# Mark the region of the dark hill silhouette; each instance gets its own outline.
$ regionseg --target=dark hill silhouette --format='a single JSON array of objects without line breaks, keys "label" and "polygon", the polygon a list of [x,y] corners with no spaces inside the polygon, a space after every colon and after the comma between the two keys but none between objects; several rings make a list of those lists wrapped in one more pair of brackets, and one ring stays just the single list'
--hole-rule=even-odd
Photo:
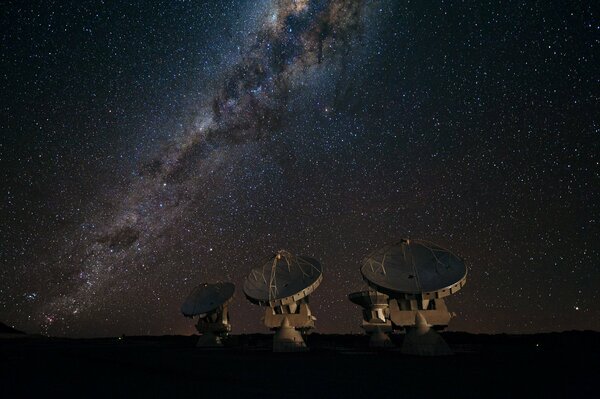
[{"label": "dark hill silhouette", "polygon": [[24,332],[17,330],[11,327],[4,324],[5,323],[0,322],[0,334],[25,334]]}]

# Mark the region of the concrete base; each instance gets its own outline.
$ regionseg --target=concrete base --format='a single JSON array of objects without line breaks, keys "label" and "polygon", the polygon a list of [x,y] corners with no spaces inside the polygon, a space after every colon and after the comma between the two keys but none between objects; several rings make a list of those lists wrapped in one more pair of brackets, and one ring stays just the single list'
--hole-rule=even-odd
[{"label": "concrete base", "polygon": [[300,332],[293,327],[292,328],[286,317],[284,319],[281,325],[277,330],[273,338],[273,352],[296,352],[307,351],[308,349],[304,340]]},{"label": "concrete base", "polygon": [[400,351],[404,354],[422,356],[436,356],[451,355],[452,351],[442,337],[428,325],[424,317],[419,313],[416,314],[414,327],[407,327],[407,331]]}]

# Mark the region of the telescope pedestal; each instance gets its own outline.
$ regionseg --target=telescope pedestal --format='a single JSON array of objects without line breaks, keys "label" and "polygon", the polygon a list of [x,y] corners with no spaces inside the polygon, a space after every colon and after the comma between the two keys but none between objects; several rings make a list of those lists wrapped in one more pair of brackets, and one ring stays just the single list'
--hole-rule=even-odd
[{"label": "telescope pedestal", "polygon": [[304,351],[308,350],[303,338],[301,331],[307,331],[314,327],[314,321],[317,319],[311,314],[307,299],[308,298],[304,298],[299,301],[289,305],[266,308],[265,313],[264,322],[267,327],[276,332],[273,338],[273,352],[291,352]]},{"label": "telescope pedestal", "polygon": [[227,306],[222,306],[215,311],[199,318],[196,327],[197,330],[201,335],[196,345],[198,347],[208,347],[208,348],[223,347],[222,340],[231,330],[231,326],[228,321],[228,310]]},{"label": "telescope pedestal", "polygon": [[300,332],[295,328],[291,326],[287,318],[284,318],[281,325],[274,335],[273,340],[273,352],[296,352],[307,351],[308,349],[304,340]]},{"label": "telescope pedestal", "polygon": [[363,318],[361,327],[369,336],[369,347],[376,348],[389,348],[393,347],[393,343],[388,335],[393,329],[391,321],[387,295],[373,290],[367,290],[353,293],[348,296],[350,300],[363,308]]},{"label": "telescope pedestal", "polygon": [[396,328],[410,327],[415,325],[415,317],[419,314],[425,317],[427,321],[431,324],[442,328],[447,326],[452,317],[446,306],[444,299],[440,298],[428,300],[416,298],[414,299],[401,299],[391,298],[389,301],[389,310],[390,318]]},{"label": "telescope pedestal", "polygon": [[430,327],[421,313],[417,313],[415,317],[415,322],[414,326],[406,327],[406,333],[403,344],[401,348],[401,352],[408,355],[427,356],[437,356],[450,355],[453,353],[440,334]]}]

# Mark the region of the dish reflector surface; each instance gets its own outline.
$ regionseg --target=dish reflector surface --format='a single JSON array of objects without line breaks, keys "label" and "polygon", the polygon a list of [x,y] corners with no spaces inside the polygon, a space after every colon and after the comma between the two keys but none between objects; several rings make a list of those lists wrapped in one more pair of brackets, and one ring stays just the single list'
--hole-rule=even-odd
[{"label": "dish reflector surface", "polygon": [[295,255],[283,250],[275,254],[261,266],[252,270],[245,280],[243,288],[246,297],[253,303],[265,306],[279,306],[293,303],[309,295],[318,287],[322,280],[322,267],[317,260],[309,257]]},{"label": "dish reflector surface", "polygon": [[458,291],[464,284],[466,280],[467,269],[462,259],[445,249],[427,241],[403,239],[396,243],[385,246],[375,251],[366,257],[361,268],[361,273],[369,285],[381,292],[392,296],[396,294],[421,295],[425,297],[443,297]]},{"label": "dish reflector surface", "polygon": [[220,282],[214,284],[204,283],[199,285],[193,289],[184,302],[181,307],[181,311],[184,316],[191,317],[208,313],[215,310],[222,305],[228,302],[232,299],[235,288],[234,284],[226,282]]}]

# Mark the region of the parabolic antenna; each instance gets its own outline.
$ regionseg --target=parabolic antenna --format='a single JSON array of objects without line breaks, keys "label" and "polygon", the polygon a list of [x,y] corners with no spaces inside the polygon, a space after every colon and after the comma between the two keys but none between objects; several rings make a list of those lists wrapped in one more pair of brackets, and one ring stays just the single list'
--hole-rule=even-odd
[{"label": "parabolic antenna", "polygon": [[182,314],[187,317],[202,316],[215,310],[219,307],[231,301],[235,290],[234,284],[226,282],[227,283],[219,282],[221,283],[212,284],[204,283],[199,285],[193,289],[184,302],[181,307]]},{"label": "parabolic antenna", "polygon": [[384,339],[381,334],[390,330],[406,330],[406,336],[402,349],[403,353],[421,355],[439,355],[451,353],[441,336],[435,330],[442,329],[447,326],[452,316],[448,310],[443,298],[460,290],[466,282],[467,269],[463,260],[450,251],[430,242],[422,240],[403,239],[395,243],[387,245],[373,252],[364,259],[360,271],[370,290],[350,294],[349,299],[363,308],[363,318],[362,327],[371,337],[370,346],[382,346]]},{"label": "parabolic antenna", "polygon": [[306,350],[306,345],[300,332],[305,332],[314,327],[315,318],[311,313],[308,303],[308,296],[318,287],[322,280],[322,268],[319,262],[315,259],[303,256],[297,256],[285,250],[280,250],[259,267],[252,269],[245,280],[243,290],[248,300],[255,304],[267,307],[265,311],[264,322],[267,327],[276,331],[273,341],[273,351],[280,352],[301,351]]},{"label": "parabolic antenna", "polygon": [[226,282],[213,283],[203,283],[195,287],[182,304],[181,311],[184,316],[192,318],[198,316],[198,321],[196,327],[201,336],[197,344],[200,347],[218,347],[222,345],[222,339],[231,330],[231,326],[229,322],[228,305],[232,300],[235,288],[234,284]]},{"label": "parabolic antenna", "polygon": [[396,243],[385,246],[373,252],[366,257],[361,268],[361,273],[370,286],[379,291],[394,297],[413,297],[417,296],[425,299],[442,298],[458,291],[466,282],[467,269],[462,259],[445,249],[429,242],[421,240],[403,239]]},{"label": "parabolic antenna", "polygon": [[253,303],[264,306],[279,306],[292,304],[311,294],[319,285],[322,280],[322,267],[316,259],[302,256],[296,256],[283,250],[275,254],[261,266],[252,270],[244,282],[244,292],[247,298]]}]

